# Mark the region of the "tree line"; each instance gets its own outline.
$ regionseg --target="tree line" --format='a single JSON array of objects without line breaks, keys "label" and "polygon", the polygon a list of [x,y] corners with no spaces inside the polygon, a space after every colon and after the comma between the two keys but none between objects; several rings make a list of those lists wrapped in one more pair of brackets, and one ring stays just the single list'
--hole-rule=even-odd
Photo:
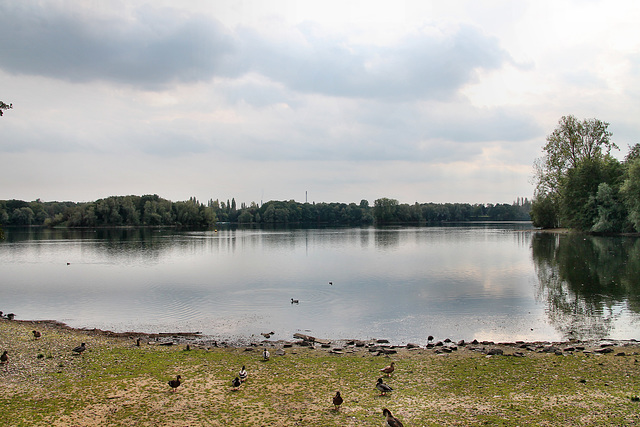
[{"label": "tree line", "polygon": [[154,195],[130,196],[114,196],[90,202],[54,202],[10,200],[0,200],[0,226],[91,227],[132,226],[207,228],[219,223],[229,223],[267,225],[281,224],[322,225],[334,226],[347,225],[352,226],[378,224],[427,224],[458,221],[494,221],[529,220],[530,201],[525,198],[519,198],[511,204],[424,203],[406,204],[387,198],[376,199],[372,207],[366,199],[357,203],[302,203],[294,201],[270,201],[260,205],[255,203],[236,205],[235,198],[230,201],[209,200],[205,205],[192,197],[187,201],[173,202]]},{"label": "tree line", "polygon": [[562,116],[555,130],[547,138],[547,143],[544,148],[544,155],[534,163],[536,187],[532,204],[531,217],[534,225],[543,228],[565,227],[582,231],[601,233],[640,232],[640,143],[630,148],[623,161],[619,161],[610,154],[613,149],[619,149],[611,139],[612,134],[608,129],[609,123],[596,119],[579,120],[573,116]]}]

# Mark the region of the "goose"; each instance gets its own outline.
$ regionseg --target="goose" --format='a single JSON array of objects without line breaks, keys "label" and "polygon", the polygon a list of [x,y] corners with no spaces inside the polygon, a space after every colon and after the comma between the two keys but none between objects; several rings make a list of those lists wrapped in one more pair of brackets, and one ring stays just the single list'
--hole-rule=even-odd
[{"label": "goose", "polygon": [[389,376],[395,369],[393,360],[388,367],[387,365],[385,368],[380,369],[380,371],[388,375]]},{"label": "goose", "polygon": [[78,354],[82,354],[86,349],[85,343],[81,343],[81,345],[76,347],[72,349],[72,351]]},{"label": "goose", "polygon": [[337,391],[335,396],[333,398],[333,402],[335,409],[335,410],[339,410],[340,406],[343,402],[343,398],[341,396],[339,391]]},{"label": "goose", "polygon": [[39,339],[41,336],[41,332],[37,331],[38,330],[33,330],[32,332],[34,336],[34,339]]},{"label": "goose", "polygon": [[178,386],[179,387],[181,383],[181,376],[179,375],[178,374],[175,380],[170,380],[168,381],[168,385],[171,387],[173,392],[175,392]]},{"label": "goose", "polygon": [[383,408],[383,414],[386,418],[386,425],[389,427],[403,427],[403,423],[398,419],[392,415],[390,411],[387,408]]},{"label": "goose", "polygon": [[238,375],[241,382],[245,382],[247,380],[248,376],[248,374],[246,370],[245,371],[245,366],[243,365]]},{"label": "goose", "polygon": [[232,381],[232,385],[234,389],[234,390],[238,390],[242,383],[240,379],[236,376]]},{"label": "goose", "polygon": [[269,351],[265,348],[263,352],[263,360],[268,361],[270,357],[270,355]]},{"label": "goose", "polygon": [[381,396],[393,391],[393,388],[388,385],[384,383],[382,378],[379,378],[377,382],[376,387],[380,392],[381,394],[380,393]]}]

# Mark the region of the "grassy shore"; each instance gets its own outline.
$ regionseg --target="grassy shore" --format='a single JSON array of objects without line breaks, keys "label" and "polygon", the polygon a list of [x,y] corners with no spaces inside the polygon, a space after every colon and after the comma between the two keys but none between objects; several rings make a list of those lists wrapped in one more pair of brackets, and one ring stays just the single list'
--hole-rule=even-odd
[{"label": "grassy shore", "polygon": [[[73,330],[54,323],[4,320],[0,321],[0,351],[8,350],[9,361],[0,367],[2,386],[0,405],[4,425],[86,426],[90,425],[129,426],[185,425],[240,426],[383,426],[382,408],[387,407],[407,426],[461,426],[490,425],[507,426],[640,425],[640,347],[637,342],[616,343],[606,355],[598,343],[556,343],[552,349],[549,343],[507,344],[480,343],[457,346],[455,351],[438,353],[443,347],[406,349],[374,344],[361,345],[334,344],[326,348],[271,343],[239,348],[222,348],[191,345],[188,352],[184,344],[169,345],[144,337],[140,347],[135,345],[135,336],[116,336],[94,331]],[[396,371],[384,381],[395,389],[390,395],[380,396],[374,385],[382,375],[378,370],[395,361]],[[230,384],[243,364],[249,373],[248,381],[235,392]],[[345,400],[340,410],[334,410],[331,397],[339,390]],[[167,382],[178,374],[182,376],[183,384],[173,393]],[[82,355],[73,355],[71,349],[85,341],[87,349]],[[269,361],[261,361],[262,345],[267,345],[272,355]],[[31,332],[35,328],[43,334],[36,340]],[[503,355],[487,355],[494,348]],[[286,352],[281,356],[274,355],[280,347]]]}]

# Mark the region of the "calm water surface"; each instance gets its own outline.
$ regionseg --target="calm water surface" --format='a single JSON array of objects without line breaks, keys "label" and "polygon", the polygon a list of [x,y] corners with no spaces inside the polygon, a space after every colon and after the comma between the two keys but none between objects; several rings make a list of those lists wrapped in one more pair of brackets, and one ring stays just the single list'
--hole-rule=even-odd
[{"label": "calm water surface", "polygon": [[62,231],[58,230],[6,230],[6,240],[0,243],[0,311],[17,313],[17,319],[56,319],[75,327],[94,327],[118,331],[169,332],[199,331],[225,339],[244,340],[274,330],[273,339],[290,339],[296,331],[324,338],[386,338],[395,343],[425,343],[428,334],[439,338],[493,340],[555,340],[571,338],[640,339],[640,239],[554,235],[532,232],[530,224],[478,224],[456,227],[371,228],[270,230],[240,229],[200,232],[133,230]]}]

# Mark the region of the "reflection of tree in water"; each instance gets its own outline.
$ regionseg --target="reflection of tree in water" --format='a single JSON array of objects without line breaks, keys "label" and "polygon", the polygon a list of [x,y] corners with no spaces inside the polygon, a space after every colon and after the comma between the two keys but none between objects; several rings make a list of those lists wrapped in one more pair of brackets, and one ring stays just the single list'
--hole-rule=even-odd
[{"label": "reflection of tree in water", "polygon": [[565,338],[590,339],[607,337],[612,330],[614,322],[620,311],[619,307],[623,303],[632,313],[640,313],[640,239],[632,238],[587,236],[578,234],[560,235],[537,233],[532,240],[532,255],[538,279],[538,287],[537,299],[546,301],[548,314],[551,323]]}]

